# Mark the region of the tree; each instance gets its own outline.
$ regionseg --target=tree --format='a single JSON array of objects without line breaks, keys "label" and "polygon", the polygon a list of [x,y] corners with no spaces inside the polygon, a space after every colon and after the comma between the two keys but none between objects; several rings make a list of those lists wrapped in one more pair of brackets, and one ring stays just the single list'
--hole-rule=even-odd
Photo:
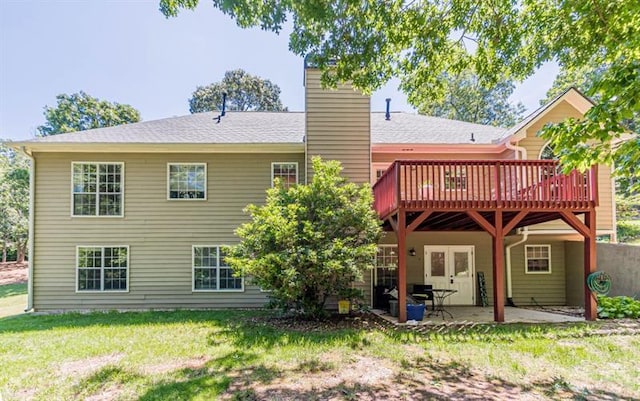
[{"label": "tree", "polygon": [[[601,98],[600,93],[595,89],[596,85],[603,77],[608,69],[607,65],[596,64],[592,62],[588,64],[573,68],[566,68],[561,70],[541,103],[544,104],[551,100],[565,91],[569,87],[575,87],[584,93],[589,93],[593,95],[592,100],[596,103],[601,103]],[[638,171],[638,164],[633,164],[633,160],[632,155],[637,152],[638,142],[632,142],[628,145],[632,148],[628,154],[618,151],[618,155],[613,155],[612,159],[615,163],[617,179],[617,192],[624,196],[631,196],[639,191],[640,173]],[[640,128],[640,112],[637,111],[632,113],[632,117],[620,121],[622,127],[637,133]],[[556,146],[563,146],[564,138],[560,137]],[[545,135],[548,139],[555,131],[551,131]]]},{"label": "tree", "polygon": [[105,127],[137,122],[141,120],[139,111],[129,105],[100,100],[81,91],[70,95],[64,94],[56,95],[57,103],[55,107],[46,106],[44,113],[46,121],[44,125],[38,127],[39,136],[45,136]]},{"label": "tree", "polygon": [[267,191],[266,205],[262,206],[250,205],[245,209],[251,216],[251,221],[239,227],[236,232],[242,241],[230,250],[230,255],[227,260],[237,273],[252,277],[253,281],[263,289],[271,291],[270,296],[281,306],[294,309],[308,317],[321,317],[326,313],[324,307],[326,300],[330,296],[348,292],[354,282],[362,279],[363,272],[373,267],[380,230],[380,223],[372,207],[373,197],[369,184],[360,186],[349,182],[340,175],[341,167],[338,161],[323,162],[318,156],[312,159],[314,175],[310,184],[293,186],[287,190],[283,185],[277,185]]},{"label": "tree", "polygon": [[456,76],[446,74],[442,77],[446,82],[447,86],[444,99],[438,100],[432,100],[425,98],[418,109],[419,113],[475,123],[489,125],[508,127],[512,126],[522,119],[525,107],[520,103],[513,105],[508,100],[514,89],[513,83],[507,80],[499,83],[490,88],[482,87],[477,76],[471,71],[467,70]]},{"label": "tree", "polygon": [[6,261],[7,247],[12,246],[16,248],[18,262],[24,262],[28,237],[29,193],[29,161],[12,149],[0,143],[0,240],[2,247],[2,262]]},{"label": "tree", "polygon": [[[397,75],[412,105],[421,105],[426,98],[442,100],[447,85],[440,79],[444,73],[454,75],[472,67],[483,85],[490,86],[505,79],[523,79],[529,76],[545,61],[557,61],[563,69],[569,70],[592,63],[607,65],[607,70],[594,84],[589,96],[599,95],[600,103],[588,112],[584,120],[557,125],[545,135],[553,136],[553,146],[558,149],[563,163],[568,168],[577,167],[583,169],[596,162],[610,162],[615,159],[620,165],[631,166],[640,162],[640,139],[621,143],[617,141],[625,131],[619,122],[632,118],[640,109],[640,3],[636,0],[596,0],[574,1],[540,0],[446,1],[424,0],[378,0],[317,2],[245,0],[213,0],[214,6],[234,18],[240,27],[258,27],[279,33],[289,17],[294,31],[290,35],[289,48],[298,55],[314,55],[309,61],[321,69],[324,85],[333,86],[339,81],[351,81],[356,88],[369,93]],[[160,8],[165,16],[176,16],[181,9],[195,9],[199,0],[160,0]]]},{"label": "tree", "polygon": [[251,75],[240,69],[225,72],[224,80],[205,86],[198,86],[189,101],[190,113],[195,113],[219,110],[222,104],[223,93],[227,93],[226,106],[229,111],[287,111],[283,107],[280,98],[280,88],[269,80]]}]

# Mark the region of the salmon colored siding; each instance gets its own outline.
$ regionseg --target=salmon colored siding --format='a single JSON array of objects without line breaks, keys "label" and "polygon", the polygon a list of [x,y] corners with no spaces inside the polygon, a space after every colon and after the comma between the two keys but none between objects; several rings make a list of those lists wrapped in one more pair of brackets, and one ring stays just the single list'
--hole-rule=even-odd
[{"label": "salmon colored siding", "polygon": [[[224,245],[238,242],[233,231],[241,224],[249,218],[242,210],[249,203],[262,204],[265,198],[265,191],[271,184],[271,162],[298,162],[300,175],[304,170],[304,157],[302,153],[292,154],[93,154],[42,153],[36,154],[37,166],[36,177],[34,303],[35,310],[157,308],[193,308],[260,307],[266,302],[266,295],[246,281],[244,292],[192,292],[192,245]],[[124,162],[124,217],[71,217],[71,165],[72,161],[103,162]],[[88,293],[76,292],[76,249],[77,245],[94,245],[98,246],[129,245],[129,291],[125,293]],[[167,200],[167,165],[171,162],[207,163],[207,201]]]}]

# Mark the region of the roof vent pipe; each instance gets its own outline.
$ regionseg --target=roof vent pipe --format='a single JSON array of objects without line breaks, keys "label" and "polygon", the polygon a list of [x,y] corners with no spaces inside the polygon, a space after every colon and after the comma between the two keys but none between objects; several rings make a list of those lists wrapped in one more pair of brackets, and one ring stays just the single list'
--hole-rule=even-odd
[{"label": "roof vent pipe", "polygon": [[391,119],[390,110],[390,106],[391,98],[387,98],[385,99],[386,103],[386,107],[385,120],[389,121]]},{"label": "roof vent pipe", "polygon": [[226,110],[226,105],[227,93],[223,93],[222,107],[221,116],[225,116]]}]

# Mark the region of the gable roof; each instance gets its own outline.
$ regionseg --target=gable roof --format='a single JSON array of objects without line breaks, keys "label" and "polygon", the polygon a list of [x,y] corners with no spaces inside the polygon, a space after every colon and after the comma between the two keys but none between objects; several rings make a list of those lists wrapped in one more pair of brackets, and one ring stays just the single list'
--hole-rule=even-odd
[{"label": "gable roof", "polygon": [[536,121],[550,110],[562,100],[566,99],[575,107],[575,101],[571,101],[571,99],[567,99],[568,95],[574,95],[576,94],[585,101],[592,106],[596,104],[575,87],[571,86],[544,105],[537,109],[517,124],[512,127],[505,132],[502,139],[506,139],[518,133]]},{"label": "gable roof", "polygon": [[[58,144],[226,144],[304,144],[305,126],[305,112],[229,112],[217,123],[218,112],[206,112],[182,116],[162,119],[37,138],[26,142],[33,144],[53,143]],[[385,112],[373,112],[371,116],[371,140],[373,144],[489,144],[502,137],[506,130],[502,128],[402,112],[392,112],[390,120],[385,120]],[[476,141],[471,142],[471,133]]]}]

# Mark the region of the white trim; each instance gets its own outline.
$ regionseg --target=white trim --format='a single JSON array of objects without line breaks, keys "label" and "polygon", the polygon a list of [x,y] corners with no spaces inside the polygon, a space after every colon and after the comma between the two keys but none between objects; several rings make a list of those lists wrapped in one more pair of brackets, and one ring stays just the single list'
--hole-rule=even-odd
[{"label": "white trim", "polygon": [[[381,266],[379,267],[377,264],[377,254],[378,250],[376,250],[376,253],[374,263],[372,280],[371,285],[371,290],[373,294],[374,288],[377,284],[377,269],[379,268],[387,268],[388,270],[388,267]],[[377,244],[378,249],[383,248],[391,248],[395,247],[396,248],[396,252],[399,252],[397,244]],[[398,268],[398,266],[396,266],[396,271]]]},{"label": "white trim", "polygon": [[[130,245],[76,245],[75,266],[76,273],[75,282],[75,292],[79,294],[93,294],[116,293],[128,293],[130,288]],[[104,262],[100,268],[101,284],[101,290],[79,290],[78,287],[79,269],[78,263],[79,249],[82,248],[102,248],[101,256],[102,262],[104,261],[104,248],[126,248],[127,250],[126,284],[126,290],[104,290]]]},{"label": "white trim", "polygon": [[[124,208],[125,209],[125,162],[95,161],[72,161],[71,164],[70,187],[70,216],[73,218],[125,218]],[[96,189],[96,215],[74,215],[74,164],[93,164],[97,166]],[[110,165],[121,165],[120,178],[121,211],[120,215],[99,215],[99,197],[100,193],[98,188],[99,184],[99,165]]]},{"label": "white trim", "polygon": [[[221,248],[226,245],[192,245],[191,259],[192,273],[191,283],[192,285],[192,292],[197,293],[240,293],[245,291],[244,281],[244,277],[240,277],[241,283],[241,289],[219,289],[220,285],[220,259]],[[195,270],[196,268],[194,263],[195,259],[195,248],[217,248],[217,267],[205,267],[217,270],[216,271],[216,285],[217,289],[195,289]],[[230,266],[228,267],[233,270]],[[224,266],[225,268],[228,266]]]},{"label": "white trim", "polygon": [[[166,200],[171,201],[208,201],[208,168],[206,162],[167,162],[166,177]],[[172,165],[204,166],[204,198],[170,198],[170,166],[174,166]]]},{"label": "white trim", "polygon": [[295,164],[296,180],[295,184],[298,185],[300,181],[299,178],[299,163],[297,162],[271,162],[271,188],[275,187],[274,186],[274,166],[280,164],[280,165],[287,164]]},{"label": "white trim", "polygon": [[35,187],[36,165],[36,161],[32,153],[29,153],[24,146],[18,149],[30,159],[30,177],[29,181],[30,185],[29,200],[28,242],[28,280],[27,305],[25,309],[25,312],[33,309],[33,281],[35,262],[34,249],[35,251],[34,240],[35,236],[34,232],[35,224],[35,198],[36,194]]},{"label": "white trim", "polygon": [[31,152],[78,152],[110,154],[116,153],[169,153],[173,154],[192,153],[204,154],[227,153],[238,153],[242,154],[251,153],[304,153],[304,146],[302,142],[293,143],[289,142],[277,143],[231,143],[227,144],[215,143],[152,143],[102,142],[37,142],[24,141],[10,143],[10,146],[17,148],[24,147]]},{"label": "white trim", "polygon": [[545,149],[546,148],[550,146],[551,140],[547,140],[540,149],[538,153],[537,159],[542,160],[555,160],[557,161],[559,159],[542,159],[542,154]]},{"label": "white trim", "polygon": [[[524,255],[525,265],[524,263],[525,274],[531,274],[535,275],[544,274],[552,274],[552,265],[551,248],[551,244],[526,244],[524,248]],[[528,266],[528,251],[527,253],[529,247],[533,248],[536,247],[540,248],[544,247],[547,248],[548,256],[548,271],[529,271]]]}]

